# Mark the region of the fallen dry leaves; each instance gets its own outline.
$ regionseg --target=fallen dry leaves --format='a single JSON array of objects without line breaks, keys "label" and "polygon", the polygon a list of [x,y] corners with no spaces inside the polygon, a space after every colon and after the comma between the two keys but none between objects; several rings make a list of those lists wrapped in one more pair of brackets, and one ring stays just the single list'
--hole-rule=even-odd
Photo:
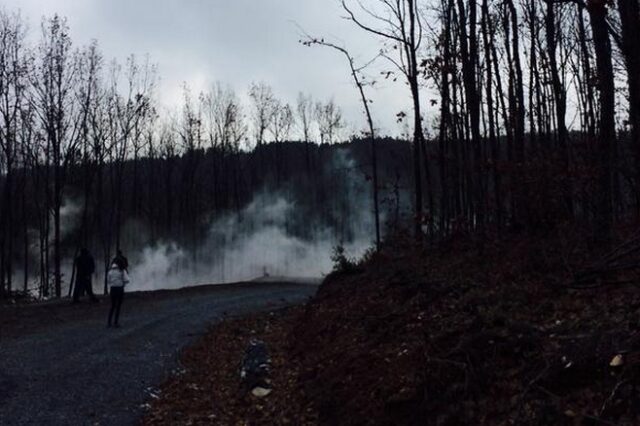
[{"label": "fallen dry leaves", "polygon": [[[480,248],[463,240],[433,248],[411,247],[406,241],[388,245],[383,252],[353,271],[329,276],[310,305],[287,311],[226,322],[218,326],[181,356],[184,372],[171,378],[163,387],[159,398],[153,405],[143,424],[192,424],[461,425],[541,425],[640,424],[640,293],[633,287],[607,287],[591,290],[571,290],[564,286],[571,274],[566,267],[582,254],[578,240],[569,243],[558,234],[536,238],[493,241]],[[238,368],[244,350],[252,336],[266,341],[273,359],[273,393],[260,400],[240,392]]]},{"label": "fallen dry leaves", "polygon": [[[300,307],[244,318],[228,320],[211,328],[209,332],[195,344],[184,351],[180,358],[181,366],[161,388],[159,398],[152,401],[148,413],[142,421],[144,425],[317,425],[317,412],[300,392],[297,377],[298,364],[290,356],[288,331],[291,327],[290,320],[298,315]],[[251,338],[259,338],[267,344],[271,360],[271,378],[273,391],[265,397],[256,397],[244,388],[240,376],[240,365]]]}]

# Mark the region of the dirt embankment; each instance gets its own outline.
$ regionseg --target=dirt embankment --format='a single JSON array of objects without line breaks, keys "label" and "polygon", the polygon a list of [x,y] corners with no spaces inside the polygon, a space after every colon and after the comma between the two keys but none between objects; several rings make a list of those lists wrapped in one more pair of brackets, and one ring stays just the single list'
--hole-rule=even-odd
[{"label": "dirt embankment", "polygon": [[[475,244],[456,242],[435,249],[407,248],[407,243],[389,247],[381,254],[349,272],[330,276],[322,285],[315,299],[303,308],[276,315],[255,317],[219,326],[183,356],[185,372],[171,380],[145,420],[145,424],[204,423],[206,419],[222,419],[219,424],[462,425],[640,424],[640,294],[634,286],[612,286],[577,291],[566,287],[572,272],[570,266],[583,254],[579,245],[557,236],[534,239],[502,241],[483,245],[481,252]],[[265,339],[273,355],[273,392],[262,399],[240,391],[238,368],[244,348],[252,336]],[[170,412],[181,413],[168,421]]]}]

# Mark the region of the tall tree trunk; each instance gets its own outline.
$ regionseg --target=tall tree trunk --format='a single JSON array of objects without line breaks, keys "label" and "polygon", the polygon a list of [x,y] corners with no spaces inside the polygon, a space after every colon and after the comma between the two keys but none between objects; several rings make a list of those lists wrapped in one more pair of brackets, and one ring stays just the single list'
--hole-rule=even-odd
[{"label": "tall tree trunk", "polygon": [[463,80],[471,135],[470,142],[474,157],[473,198],[475,202],[475,219],[472,223],[482,232],[484,228],[485,214],[485,203],[483,166],[483,161],[481,145],[480,118],[480,96],[478,92],[476,74],[477,76],[478,48],[476,28],[477,24],[477,4],[475,0],[469,0],[468,24],[469,28],[467,33],[467,18],[464,4],[462,0],[458,0],[460,23],[460,30]]},{"label": "tall tree trunk", "polygon": [[566,92],[560,77],[557,58],[557,31],[556,4],[552,1],[547,1],[547,11],[545,19],[546,31],[546,36],[550,70],[555,104],[556,114],[557,135],[563,166],[565,170],[568,164],[567,145],[566,110],[567,109]]},{"label": "tall tree trunk", "polygon": [[636,192],[638,191],[640,183],[640,2],[637,0],[618,0],[618,6],[620,14],[620,18],[622,34],[622,49],[625,59],[627,70],[629,97],[629,105],[631,132],[636,158]]},{"label": "tall tree trunk", "polygon": [[62,293],[61,287],[62,283],[61,268],[61,264],[62,256],[61,252],[62,248],[61,241],[61,218],[62,192],[60,164],[59,160],[56,160],[54,166],[54,237],[54,278],[55,294],[57,298],[60,298]]},{"label": "tall tree trunk", "polygon": [[443,14],[444,24],[443,55],[443,61],[441,73],[441,102],[439,140],[439,159],[441,191],[440,202],[440,207],[439,230],[443,235],[447,232],[449,209],[449,183],[447,179],[447,143],[450,139],[451,133],[449,132],[451,115],[450,110],[450,91],[449,78],[452,68],[451,61],[452,57],[451,52],[451,36],[452,10],[454,6],[453,0],[446,1],[446,9]]},{"label": "tall tree trunk", "polygon": [[409,62],[407,75],[412,96],[414,115],[414,168],[415,212],[416,220],[415,229],[416,237],[420,239],[422,235],[423,205],[422,178],[420,162],[422,149],[425,145],[422,124],[422,115],[418,77],[419,79],[417,59],[417,42],[416,38],[417,28],[417,21],[415,0],[407,0],[409,13],[409,38],[405,44],[405,49]]},{"label": "tall tree trunk", "polygon": [[608,30],[607,15],[608,11],[606,0],[591,0],[586,4],[591,20],[596,57],[600,95],[600,130],[598,147],[599,177],[598,187],[596,237],[597,241],[606,248],[610,243],[612,219],[612,198],[611,194],[612,184],[612,153],[615,142],[615,90],[611,43]]},{"label": "tall tree trunk", "polygon": [[[568,138],[567,135],[566,118],[567,102],[566,91],[561,78],[557,58],[557,48],[558,42],[557,29],[556,6],[553,1],[547,1],[547,11],[545,19],[546,29],[546,35],[550,69],[556,115],[557,137],[558,145],[560,152],[560,159],[562,170],[566,173],[569,167]],[[570,215],[573,215],[572,186],[570,183],[571,177],[568,175],[565,200],[566,208]]]},{"label": "tall tree trunk", "polygon": [[494,106],[493,81],[492,62],[491,46],[489,34],[493,31],[489,9],[488,0],[483,0],[482,9],[482,27],[485,61],[487,63],[486,70],[486,97],[487,111],[489,126],[489,141],[490,145],[493,179],[493,186],[495,202],[495,217],[496,226],[500,229],[502,222],[502,205],[500,178],[498,171],[499,149],[496,132],[496,128]]},{"label": "tall tree trunk", "polygon": [[587,127],[587,136],[592,139],[595,135],[595,124],[594,99],[593,86],[591,83],[592,77],[592,73],[589,48],[587,42],[587,34],[585,26],[583,9],[581,8],[578,12],[578,34],[580,45],[580,50],[582,59],[583,77],[586,83],[585,85],[586,93],[586,103],[585,120]]}]

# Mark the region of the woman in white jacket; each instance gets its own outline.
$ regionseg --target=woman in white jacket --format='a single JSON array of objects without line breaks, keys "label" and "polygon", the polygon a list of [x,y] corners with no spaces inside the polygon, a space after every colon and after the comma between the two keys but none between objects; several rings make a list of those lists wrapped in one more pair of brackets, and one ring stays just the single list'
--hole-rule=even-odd
[{"label": "woman in white jacket", "polygon": [[[124,288],[129,282],[129,276],[123,264],[122,266],[120,262],[114,261],[109,270],[107,276],[107,281],[110,288],[111,307],[109,312],[108,321],[108,327],[111,327],[112,323],[112,317],[114,320],[113,325],[119,328],[119,317],[124,295]],[[115,312],[115,319],[113,317]]]}]

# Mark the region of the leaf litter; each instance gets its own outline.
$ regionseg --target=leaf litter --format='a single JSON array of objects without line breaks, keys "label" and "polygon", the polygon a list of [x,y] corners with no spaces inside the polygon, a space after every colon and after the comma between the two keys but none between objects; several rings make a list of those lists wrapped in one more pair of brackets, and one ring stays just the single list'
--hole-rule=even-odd
[{"label": "leaf litter", "polygon": [[[456,238],[436,247],[418,246],[406,240],[395,240],[350,270],[328,276],[311,302],[305,306],[228,321],[212,327],[209,333],[180,356],[184,372],[171,378],[162,386],[159,399],[150,401],[151,409],[142,424],[307,425],[452,425],[471,424],[494,425],[640,425],[640,293],[632,286],[610,286],[579,290],[570,288],[574,271],[570,266],[587,262],[589,250],[578,235],[559,232],[549,236],[490,240],[481,246],[469,238]],[[270,393],[258,398],[243,390],[239,371],[244,352],[253,338],[265,341],[272,359]]]}]

